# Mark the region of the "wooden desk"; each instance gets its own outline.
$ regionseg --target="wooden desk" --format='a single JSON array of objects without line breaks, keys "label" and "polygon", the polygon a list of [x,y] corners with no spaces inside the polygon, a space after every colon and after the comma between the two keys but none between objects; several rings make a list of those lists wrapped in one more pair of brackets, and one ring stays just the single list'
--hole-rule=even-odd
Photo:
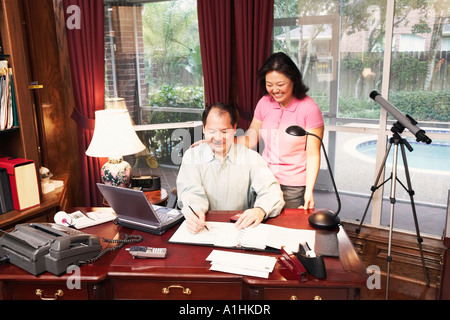
[{"label": "wooden desk", "polygon": [[[39,288],[45,297],[54,298],[58,289],[65,293],[57,299],[205,299],[228,300],[253,299],[358,299],[361,286],[365,285],[367,276],[365,268],[342,227],[337,232],[339,242],[340,258],[325,258],[328,278],[320,280],[312,277],[305,283],[290,278],[285,269],[278,264],[267,279],[210,271],[209,262],[205,260],[213,249],[209,247],[166,243],[177,227],[170,230],[161,236],[157,236],[146,233],[117,226],[112,223],[108,223],[84,229],[84,232],[98,235],[107,238],[122,238],[125,233],[144,236],[143,241],[137,245],[156,247],[165,247],[169,250],[165,259],[133,259],[125,249],[132,245],[127,245],[123,248],[109,253],[93,264],[80,267],[79,277],[81,288],[71,290],[67,289],[67,281],[71,281],[72,273],[56,277],[48,272],[36,277],[11,264],[0,266],[0,281],[3,281],[3,293],[5,299],[39,299],[35,292]],[[270,220],[266,223],[289,227],[309,229],[307,219],[308,215],[302,210],[290,209],[283,212],[279,217]],[[235,212],[209,212],[207,220],[228,221]],[[257,254],[280,256],[272,253],[253,252]],[[91,211],[96,208],[73,208]]]}]

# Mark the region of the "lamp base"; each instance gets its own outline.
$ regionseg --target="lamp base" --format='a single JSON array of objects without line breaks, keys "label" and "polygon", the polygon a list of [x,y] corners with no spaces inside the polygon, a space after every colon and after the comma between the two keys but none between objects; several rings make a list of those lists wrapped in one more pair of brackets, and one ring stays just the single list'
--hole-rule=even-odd
[{"label": "lamp base", "polygon": [[313,211],[315,212],[310,216],[308,220],[311,226],[315,228],[324,229],[334,229],[339,226],[340,222],[340,218],[333,211],[325,209],[318,209]]},{"label": "lamp base", "polygon": [[128,162],[124,161],[122,157],[118,158],[109,158],[108,162],[105,163],[101,169],[101,177],[104,184],[115,186],[128,188],[131,183],[131,166]]}]

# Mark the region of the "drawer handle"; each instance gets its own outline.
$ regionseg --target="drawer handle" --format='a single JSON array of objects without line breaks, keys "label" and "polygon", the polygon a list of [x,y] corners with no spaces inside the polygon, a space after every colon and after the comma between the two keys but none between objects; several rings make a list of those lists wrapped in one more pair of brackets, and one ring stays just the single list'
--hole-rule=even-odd
[{"label": "drawer handle", "polygon": [[35,294],[40,297],[41,300],[56,300],[59,298],[57,297],[62,297],[64,293],[61,289],[58,289],[54,295],[54,297],[44,297],[43,294],[43,290],[39,289],[36,289]]},{"label": "drawer handle", "polygon": [[186,295],[190,295],[192,293],[191,289],[187,288],[182,287],[184,286],[178,285],[169,285],[171,286],[162,288],[162,293],[167,295],[168,294],[170,293],[170,289],[175,288],[177,288],[182,289],[182,293]]},{"label": "drawer handle", "polygon": [[[322,297],[318,295],[314,296],[313,300],[322,300]],[[294,295],[290,297],[290,300],[299,300],[297,296],[295,295]]]}]

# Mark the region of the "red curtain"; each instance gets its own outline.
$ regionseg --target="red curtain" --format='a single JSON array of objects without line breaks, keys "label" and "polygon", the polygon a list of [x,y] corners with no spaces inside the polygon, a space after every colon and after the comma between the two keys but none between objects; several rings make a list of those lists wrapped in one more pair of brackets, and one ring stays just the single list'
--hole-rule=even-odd
[{"label": "red curtain", "polygon": [[75,102],[75,106],[72,117],[77,123],[78,129],[78,136],[80,167],[82,186],[83,206],[100,206],[102,202],[101,197],[95,184],[101,181],[100,168],[100,162],[98,158],[87,157],[85,152],[89,145],[94,131],[95,117],[95,111],[104,109],[104,97],[105,93],[104,74],[104,16],[103,1],[81,0],[63,0],[63,5],[65,16],[70,65]]},{"label": "red curtain", "polygon": [[247,130],[253,117],[253,111],[261,95],[258,85],[256,74],[259,69],[271,53],[273,21],[273,14],[274,0],[234,0],[235,27],[236,41],[236,56],[238,87],[238,102],[240,114],[240,120],[239,125],[242,129]]},{"label": "red curtain", "polygon": [[205,103],[208,105],[217,102],[221,102],[230,103],[231,98],[232,48],[232,37],[233,33],[232,18],[232,0],[198,0],[197,5],[200,43],[204,80]]},{"label": "red curtain", "polygon": [[[234,104],[237,99],[240,116],[239,127],[246,131],[253,117],[253,111],[261,95],[257,84],[256,73],[270,54],[271,50],[274,0],[198,0],[198,9],[199,31],[204,79],[205,101],[207,105],[218,101]],[[237,84],[237,98],[232,96],[234,92],[231,84],[233,72],[236,72]]]}]

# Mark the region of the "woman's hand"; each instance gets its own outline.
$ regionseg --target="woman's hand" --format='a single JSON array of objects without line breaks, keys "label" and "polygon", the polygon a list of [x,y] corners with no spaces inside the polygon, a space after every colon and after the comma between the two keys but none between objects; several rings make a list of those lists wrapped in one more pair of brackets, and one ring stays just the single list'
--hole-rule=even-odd
[{"label": "woman's hand", "polygon": [[192,148],[196,147],[203,143],[208,142],[205,140],[200,140],[195,142],[189,147]]}]

